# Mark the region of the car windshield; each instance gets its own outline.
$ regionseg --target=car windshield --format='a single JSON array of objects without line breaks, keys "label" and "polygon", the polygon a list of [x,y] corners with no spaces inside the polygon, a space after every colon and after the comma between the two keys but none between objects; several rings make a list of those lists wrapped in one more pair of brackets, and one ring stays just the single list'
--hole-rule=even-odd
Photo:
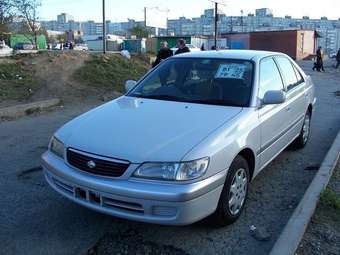
[{"label": "car windshield", "polygon": [[172,58],[162,63],[135,87],[127,96],[163,100],[216,105],[245,107],[249,105],[252,87],[253,67],[253,63],[249,61],[245,60],[194,58]]}]

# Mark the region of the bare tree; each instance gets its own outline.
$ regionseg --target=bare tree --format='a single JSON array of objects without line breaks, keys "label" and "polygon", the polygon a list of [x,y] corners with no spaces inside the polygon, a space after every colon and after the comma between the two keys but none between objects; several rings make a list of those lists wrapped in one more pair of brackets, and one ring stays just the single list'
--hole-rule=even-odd
[{"label": "bare tree", "polygon": [[8,30],[8,29],[7,25],[12,21],[14,10],[14,1],[12,0],[0,0],[0,32],[4,32]]},{"label": "bare tree", "polygon": [[22,20],[22,30],[27,33],[28,33],[32,36],[28,39],[35,45],[36,49],[38,49],[37,38],[38,33],[40,29],[40,26],[38,22],[37,11],[37,9],[41,4],[40,0],[11,0],[13,1],[18,15]]}]

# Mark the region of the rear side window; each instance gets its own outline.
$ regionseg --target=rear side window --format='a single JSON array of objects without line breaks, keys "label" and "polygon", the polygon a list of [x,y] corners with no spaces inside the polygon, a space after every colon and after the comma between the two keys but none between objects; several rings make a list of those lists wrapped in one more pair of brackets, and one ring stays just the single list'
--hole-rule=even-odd
[{"label": "rear side window", "polygon": [[263,60],[262,60],[260,64],[260,79],[259,98],[261,98],[262,99],[267,91],[274,90],[283,90],[283,84],[281,76],[277,67],[277,66],[272,58],[267,58]]},{"label": "rear side window", "polygon": [[298,82],[296,83],[299,84],[304,82],[304,78],[303,77],[296,67],[293,65],[294,70],[296,74]]},{"label": "rear side window", "polygon": [[276,57],[277,62],[280,67],[284,79],[286,83],[287,89],[288,91],[300,84],[303,79],[301,75],[292,64],[290,60],[288,58],[284,57]]}]

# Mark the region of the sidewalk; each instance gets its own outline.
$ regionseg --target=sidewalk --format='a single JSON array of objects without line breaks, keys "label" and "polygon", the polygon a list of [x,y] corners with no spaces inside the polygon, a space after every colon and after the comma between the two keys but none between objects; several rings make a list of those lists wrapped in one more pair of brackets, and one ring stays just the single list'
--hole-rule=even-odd
[{"label": "sidewalk", "polygon": [[322,194],[315,213],[302,240],[296,253],[298,255],[336,255],[340,254],[340,161],[339,161],[327,189]]}]

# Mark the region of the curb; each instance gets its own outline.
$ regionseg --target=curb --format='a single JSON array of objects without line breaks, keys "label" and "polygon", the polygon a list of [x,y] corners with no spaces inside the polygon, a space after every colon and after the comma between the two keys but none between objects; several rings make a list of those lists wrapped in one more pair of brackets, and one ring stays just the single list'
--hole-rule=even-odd
[{"label": "curb", "polygon": [[56,98],[54,99],[44,100],[31,103],[18,105],[2,108],[0,108],[0,119],[5,118],[16,118],[28,115],[35,112],[50,108],[59,105],[61,102],[61,100]]},{"label": "curb", "polygon": [[269,255],[294,255],[301,241],[310,221],[310,220],[314,213],[321,193],[327,186],[340,156],[340,132],[339,132],[321,165],[312,182],[306,191],[302,199],[295,210],[272,249]]}]

